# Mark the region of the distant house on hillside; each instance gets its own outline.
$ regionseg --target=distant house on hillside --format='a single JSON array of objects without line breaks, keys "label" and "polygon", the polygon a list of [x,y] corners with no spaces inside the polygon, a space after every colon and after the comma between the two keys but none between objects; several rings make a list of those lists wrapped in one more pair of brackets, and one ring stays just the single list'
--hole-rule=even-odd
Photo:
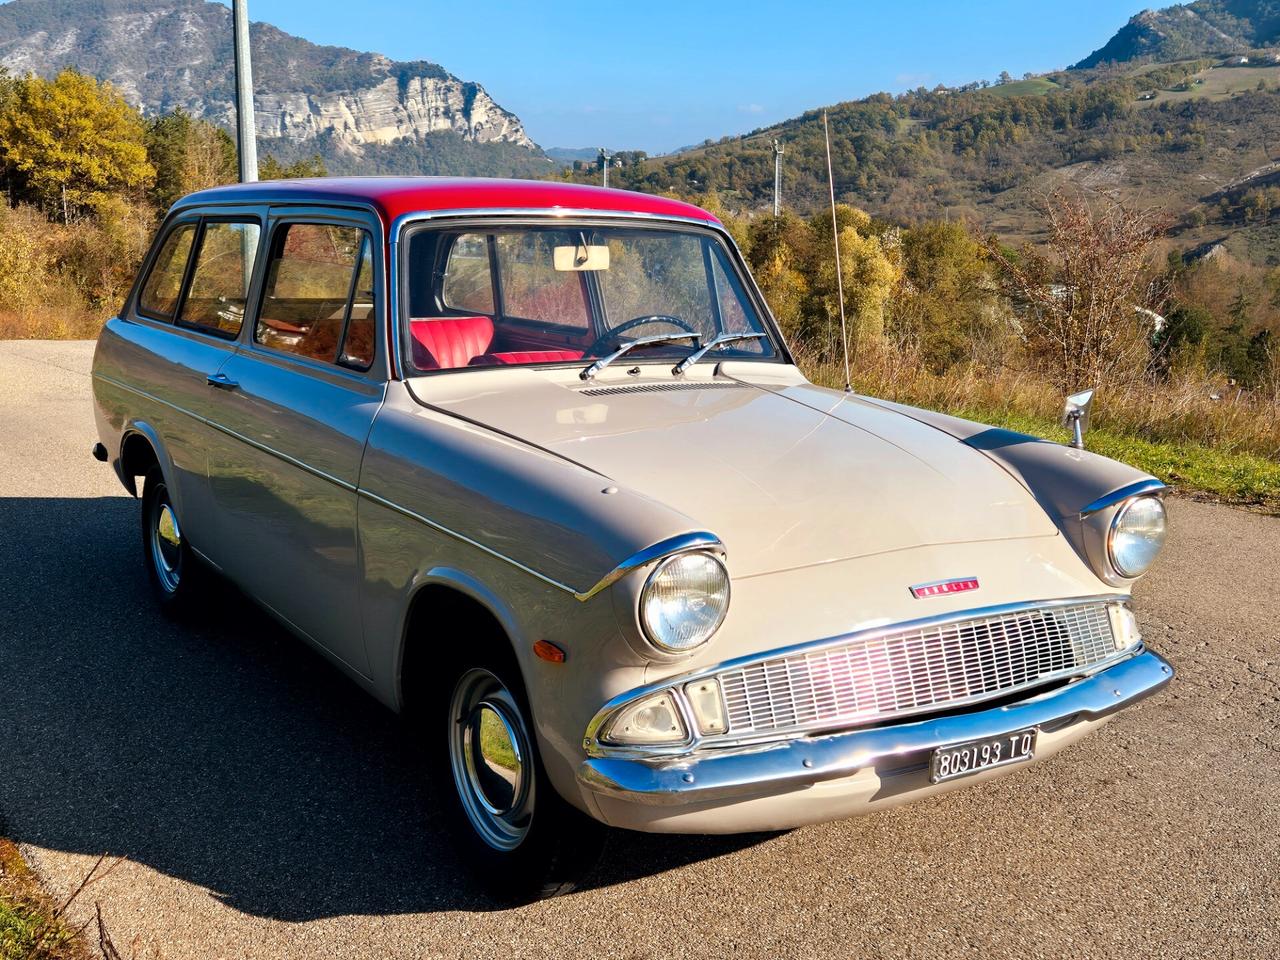
[{"label": "distant house on hillside", "polygon": [[1249,57],[1241,55],[1227,58],[1224,62],[1222,66],[1231,67],[1249,66],[1250,61]]}]

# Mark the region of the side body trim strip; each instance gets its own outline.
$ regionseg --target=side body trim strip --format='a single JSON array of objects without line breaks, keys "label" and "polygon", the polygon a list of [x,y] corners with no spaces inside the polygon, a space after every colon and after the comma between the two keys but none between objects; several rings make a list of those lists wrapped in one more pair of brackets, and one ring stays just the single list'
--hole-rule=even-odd
[{"label": "side body trim strip", "polygon": [[95,378],[150,401],[163,405],[194,420],[308,473],[420,523],[504,562],[553,587],[570,594],[581,602],[586,602],[634,570],[676,553],[699,549],[711,549],[723,552],[723,545],[717,536],[705,531],[681,534],[645,548],[625,559],[587,590],[578,590],[530,567],[476,540],[368,490],[333,476],[289,455],[229,429],[192,411],[101,373],[93,373]]}]

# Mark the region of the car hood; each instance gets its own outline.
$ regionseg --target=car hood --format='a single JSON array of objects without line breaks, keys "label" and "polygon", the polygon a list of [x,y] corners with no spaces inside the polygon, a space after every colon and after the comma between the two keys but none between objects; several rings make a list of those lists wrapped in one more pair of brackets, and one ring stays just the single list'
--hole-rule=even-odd
[{"label": "car hood", "polygon": [[751,382],[719,376],[673,382],[668,369],[659,377],[584,383],[537,370],[507,370],[414,379],[409,387],[419,402],[544,449],[688,516],[692,528],[710,530],[725,543],[733,576],[742,577],[923,546],[1057,535],[1057,529],[1023,486],[985,456],[944,433],[898,413],[794,380]]}]

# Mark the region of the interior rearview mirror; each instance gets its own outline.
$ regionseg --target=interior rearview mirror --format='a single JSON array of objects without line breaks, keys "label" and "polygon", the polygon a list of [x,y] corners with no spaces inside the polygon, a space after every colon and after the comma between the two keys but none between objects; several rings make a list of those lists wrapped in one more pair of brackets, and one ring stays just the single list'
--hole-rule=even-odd
[{"label": "interior rearview mirror", "polygon": [[554,270],[562,272],[585,271],[599,271],[608,269],[610,261],[610,248],[606,245],[591,245],[580,244],[554,247]]},{"label": "interior rearview mirror", "polygon": [[1065,402],[1062,417],[1062,425],[1071,428],[1073,432],[1073,437],[1070,445],[1077,449],[1083,449],[1084,443],[1083,438],[1089,427],[1091,405],[1094,397],[1094,390],[1090,389],[1069,395]]}]

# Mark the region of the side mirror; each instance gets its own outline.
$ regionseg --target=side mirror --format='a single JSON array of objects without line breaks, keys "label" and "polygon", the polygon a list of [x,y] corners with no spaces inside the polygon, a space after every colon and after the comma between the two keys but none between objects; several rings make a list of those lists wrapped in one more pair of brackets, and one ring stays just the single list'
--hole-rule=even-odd
[{"label": "side mirror", "polygon": [[1078,449],[1084,449],[1084,434],[1089,430],[1090,411],[1094,396],[1094,390],[1090,389],[1070,395],[1066,399],[1062,416],[1062,425],[1073,429],[1073,438],[1069,446]]}]

